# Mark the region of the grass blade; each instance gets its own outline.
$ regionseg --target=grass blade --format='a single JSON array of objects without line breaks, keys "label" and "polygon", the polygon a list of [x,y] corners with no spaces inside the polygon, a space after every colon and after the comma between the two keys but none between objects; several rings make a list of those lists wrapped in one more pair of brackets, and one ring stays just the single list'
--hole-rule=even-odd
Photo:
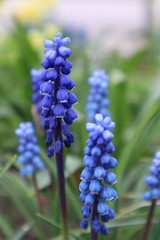
[{"label": "grass blade", "polygon": [[11,160],[8,161],[4,166],[0,168],[0,177],[2,177],[5,172],[9,169],[14,162],[16,158],[16,155],[12,157]]}]

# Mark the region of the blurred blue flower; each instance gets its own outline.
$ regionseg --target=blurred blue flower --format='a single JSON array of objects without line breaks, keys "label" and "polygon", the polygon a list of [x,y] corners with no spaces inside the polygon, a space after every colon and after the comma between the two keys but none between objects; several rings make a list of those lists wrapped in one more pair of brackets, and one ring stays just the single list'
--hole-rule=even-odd
[{"label": "blurred blue flower", "polygon": [[84,205],[81,210],[84,218],[81,222],[80,227],[86,229],[88,225],[87,221],[88,222],[91,218],[91,226],[92,230],[96,232],[100,231],[103,235],[108,235],[108,229],[100,222],[107,222],[115,217],[114,211],[105,201],[113,201],[117,199],[118,195],[116,191],[112,188],[108,186],[104,186],[105,182],[109,185],[115,184],[117,180],[115,174],[109,169],[113,169],[118,163],[117,160],[109,155],[110,153],[114,152],[114,145],[111,145],[111,141],[114,136],[109,130],[114,130],[115,124],[109,116],[103,118],[102,114],[96,114],[95,119],[95,123],[87,123],[86,128],[89,133],[89,138],[86,143],[87,145],[84,150],[85,154],[84,161],[85,168],[82,172],[80,177],[82,181],[81,181],[79,185],[79,189],[81,192],[79,197],[80,201],[84,202]]},{"label": "blurred blue flower", "polygon": [[143,200],[148,201],[152,201],[154,199],[159,200],[160,198],[160,151],[157,151],[152,161],[152,165],[149,168],[150,175],[145,178],[145,182],[150,190],[145,191],[143,194]]},{"label": "blurred blue flower", "polygon": [[[62,39],[62,33],[57,33],[54,41],[48,40],[43,41],[46,48],[44,52],[45,57],[41,64],[46,70],[43,70],[40,77],[42,81],[40,88],[40,91],[43,96],[41,103],[42,107],[41,114],[44,117],[43,122],[43,126],[46,130],[46,145],[49,145],[47,152],[48,157],[52,157],[54,154],[54,152],[60,152],[62,148],[62,144],[64,143],[66,147],[70,147],[74,141],[74,137],[67,125],[71,125],[74,121],[78,117],[76,112],[72,108],[73,105],[77,103],[77,98],[75,94],[71,92],[68,92],[68,90],[72,90],[75,86],[74,82],[68,75],[71,73],[72,63],[65,59],[69,58],[72,52],[72,50],[64,46],[70,43],[70,38],[68,37]],[[60,137],[53,144],[53,137],[56,135],[55,132],[58,127],[64,136],[61,140]],[[61,135],[59,131],[59,136]]]},{"label": "blurred blue flower", "polygon": [[102,114],[103,117],[110,116],[110,112],[107,109],[108,106],[109,108],[110,102],[108,98],[108,87],[109,77],[105,72],[105,70],[99,69],[97,70],[96,70],[92,73],[91,77],[88,78],[88,83],[90,87],[90,92],[87,98],[86,111],[88,120],[93,122],[94,120],[95,115],[98,113]]},{"label": "blurred blue flower", "polygon": [[17,149],[19,155],[17,159],[17,161],[20,165],[24,166],[20,169],[20,175],[23,177],[34,174],[36,171],[40,171],[44,169],[45,167],[45,165],[42,160],[40,156],[40,148],[38,144],[37,143],[37,138],[35,135],[35,131],[31,122],[22,122],[19,124],[19,128],[15,130],[15,133],[16,135],[19,139],[19,145]]},{"label": "blurred blue flower", "polygon": [[43,97],[43,96],[40,92],[40,85],[42,84],[41,75],[44,71],[43,69],[31,69],[30,74],[31,75],[32,89],[33,94],[32,95],[32,101],[35,106],[37,113],[40,113],[41,112],[41,108],[42,106],[41,101]]}]

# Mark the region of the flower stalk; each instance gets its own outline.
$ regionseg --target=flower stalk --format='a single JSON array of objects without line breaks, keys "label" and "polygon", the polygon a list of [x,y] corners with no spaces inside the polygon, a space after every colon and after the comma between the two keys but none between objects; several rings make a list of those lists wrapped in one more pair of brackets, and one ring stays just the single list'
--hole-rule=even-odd
[{"label": "flower stalk", "polygon": [[[67,213],[67,206],[65,189],[65,185],[64,166],[64,162],[63,145],[60,151],[61,152],[56,152],[56,160],[57,176],[58,186],[60,205],[60,209],[62,225],[63,235],[63,239],[66,240],[68,239],[68,232]],[[57,119],[57,126],[55,130],[54,140],[57,141],[63,141],[62,137],[61,124],[61,119]],[[60,86],[59,76],[55,85],[55,93],[54,91],[55,97],[55,104],[59,103],[58,102],[57,96],[57,92]],[[60,72],[58,75],[60,76]]]},{"label": "flower stalk", "polygon": [[156,199],[154,199],[153,198],[152,203],[150,207],[150,209],[148,215],[147,221],[145,227],[143,236],[142,240],[147,240],[148,238],[149,233],[151,225],[153,214],[154,216],[154,212],[156,204]]},{"label": "flower stalk", "polygon": [[[58,153],[56,153],[56,161],[57,173],[58,189],[59,193],[60,207],[61,217],[62,225],[63,235],[63,239],[66,240],[68,239],[68,232],[67,215],[67,205],[66,201],[65,184],[64,167],[63,151],[63,147],[62,150]],[[58,137],[58,134],[57,135]]]},{"label": "flower stalk", "polygon": [[[93,223],[94,219],[97,219],[95,218],[99,219],[99,215],[97,209],[98,199],[97,195],[95,198],[95,202],[94,203],[92,215],[91,220],[91,226]],[[98,232],[96,232],[92,229],[91,228],[90,240],[98,240]]]}]

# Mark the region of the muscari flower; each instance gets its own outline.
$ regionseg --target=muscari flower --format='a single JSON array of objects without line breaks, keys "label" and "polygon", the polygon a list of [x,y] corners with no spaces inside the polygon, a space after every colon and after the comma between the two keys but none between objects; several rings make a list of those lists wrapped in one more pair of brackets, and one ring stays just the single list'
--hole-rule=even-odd
[{"label": "muscari flower", "polygon": [[17,159],[17,161],[20,165],[24,165],[23,166],[20,170],[20,175],[23,177],[34,174],[37,171],[42,171],[45,167],[45,165],[42,160],[40,156],[40,148],[38,144],[37,143],[37,138],[35,135],[35,131],[32,123],[30,122],[22,122],[19,124],[19,128],[15,130],[15,133],[16,135],[19,139],[19,145],[17,149],[19,155]]},{"label": "muscari flower", "polygon": [[42,84],[41,75],[46,70],[40,69],[31,69],[30,74],[31,75],[32,89],[33,94],[32,95],[32,101],[35,106],[37,113],[41,113],[42,103],[43,96],[40,92],[40,85]]},{"label": "muscari flower", "polygon": [[147,201],[158,200],[160,199],[160,151],[157,151],[154,156],[153,161],[152,159],[152,164],[149,168],[150,175],[145,178],[145,182],[150,190],[144,192],[143,195],[143,200]]},{"label": "muscari flower", "polygon": [[79,186],[81,192],[79,198],[81,202],[84,202],[84,205],[81,210],[84,219],[80,222],[80,227],[86,229],[88,225],[88,221],[91,220],[91,226],[92,230],[96,232],[100,231],[101,234],[108,235],[108,230],[106,226],[101,223],[103,222],[107,222],[115,217],[115,211],[110,207],[106,201],[113,201],[117,199],[118,195],[116,191],[108,185],[112,185],[116,183],[117,179],[115,174],[111,171],[118,163],[116,159],[110,156],[115,150],[115,148],[111,141],[115,136],[109,131],[115,129],[115,124],[109,116],[103,118],[102,114],[96,114],[95,119],[96,123],[86,123],[86,129],[88,132],[89,138],[86,143],[87,145],[84,150],[85,154],[84,161],[85,168],[82,172],[80,177],[82,181]]},{"label": "muscari flower", "polygon": [[103,117],[110,116],[110,112],[105,108],[109,107],[110,103],[109,99],[107,98],[108,94],[108,87],[109,77],[105,72],[105,70],[99,69],[97,70],[96,70],[92,73],[91,77],[88,78],[88,83],[90,87],[90,92],[87,98],[86,111],[88,120],[94,122],[95,116],[98,113],[102,114]]},{"label": "muscari flower", "polygon": [[[52,157],[54,155],[54,151],[56,152],[60,152],[64,143],[66,147],[70,147],[74,140],[74,136],[70,131],[68,125],[71,125],[74,121],[78,117],[76,111],[72,109],[72,105],[77,104],[77,96],[72,92],[68,92],[75,87],[75,83],[68,75],[71,73],[72,63],[65,59],[69,58],[72,52],[72,50],[64,46],[70,43],[70,38],[68,37],[62,39],[62,33],[57,33],[54,41],[48,40],[43,41],[46,48],[44,53],[45,57],[41,63],[41,64],[45,69],[41,76],[42,83],[40,87],[41,94],[43,94],[41,115],[44,117],[43,126],[46,131],[46,140],[45,142],[48,147],[47,153],[48,157]],[[58,127],[62,133],[64,137],[59,139],[56,139],[55,132]],[[55,142],[53,145],[53,137],[55,137]]]}]

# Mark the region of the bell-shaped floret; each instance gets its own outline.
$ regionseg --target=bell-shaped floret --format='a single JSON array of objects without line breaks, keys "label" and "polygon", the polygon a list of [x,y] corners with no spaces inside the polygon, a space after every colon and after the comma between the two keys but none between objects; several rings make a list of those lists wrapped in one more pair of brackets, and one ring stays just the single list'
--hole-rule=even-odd
[{"label": "bell-shaped floret", "polygon": [[106,177],[105,175],[104,180],[107,184],[112,185],[116,183],[117,181],[117,180],[116,176],[113,172],[109,171],[106,173]]},{"label": "bell-shaped floret", "polygon": [[101,185],[100,181],[96,180],[92,180],[89,185],[89,189],[92,194],[98,194],[101,190]]}]

